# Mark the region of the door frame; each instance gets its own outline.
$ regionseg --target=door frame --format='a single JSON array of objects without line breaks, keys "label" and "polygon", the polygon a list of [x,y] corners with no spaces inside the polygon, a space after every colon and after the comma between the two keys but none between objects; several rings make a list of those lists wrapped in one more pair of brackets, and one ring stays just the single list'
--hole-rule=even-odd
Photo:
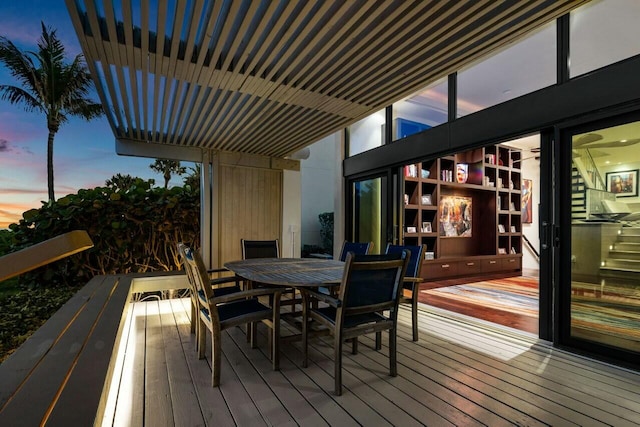
[{"label": "door frame", "polygon": [[572,235],[571,218],[571,191],[572,135],[640,120],[640,110],[636,104],[584,116],[555,126],[553,149],[554,156],[552,193],[554,194],[553,221],[557,226],[554,231],[553,264],[554,297],[553,340],[554,346],[567,349],[618,364],[626,364],[637,370],[638,354],[630,351],[571,336],[571,239]]},{"label": "door frame", "polygon": [[[384,236],[379,236],[387,243],[393,238],[394,222],[399,218],[399,214],[396,212],[398,204],[397,200],[399,184],[397,182],[399,173],[397,168],[386,168],[365,174],[355,176],[351,176],[345,180],[345,199],[346,212],[348,217],[345,225],[345,235],[346,240],[355,241],[361,241],[354,226],[354,219],[358,213],[353,192],[353,185],[357,182],[381,178],[385,178],[386,184],[382,190],[383,191],[381,208],[385,209],[384,216],[386,219],[386,224],[381,224],[381,228],[385,229]],[[384,251],[384,248],[373,247],[374,253]]]}]

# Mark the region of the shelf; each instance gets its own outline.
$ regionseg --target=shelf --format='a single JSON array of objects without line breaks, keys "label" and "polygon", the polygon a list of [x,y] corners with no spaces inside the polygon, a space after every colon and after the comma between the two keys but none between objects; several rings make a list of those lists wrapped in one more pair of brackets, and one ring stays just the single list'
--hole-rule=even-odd
[{"label": "shelf", "polygon": [[[428,281],[437,278],[462,277],[484,273],[491,274],[520,268],[522,247],[520,171],[512,166],[522,161],[520,150],[500,145],[469,150],[405,167],[404,172],[414,176],[405,177],[404,188],[407,200],[402,218],[403,233],[402,240],[404,244],[417,245],[427,244],[427,250],[434,258],[423,261],[430,269],[425,277]],[[438,233],[442,228],[440,221],[441,209],[438,205],[445,196],[471,199],[471,218],[460,221],[454,220],[448,224],[449,236],[442,236]],[[454,198],[451,206],[465,210],[470,202]],[[471,236],[454,236],[467,228],[463,224],[471,219]],[[408,234],[407,227],[416,231]],[[456,213],[454,218],[461,218],[460,213]],[[498,225],[502,226],[503,232],[499,232]],[[428,197],[429,203],[422,203]]]}]

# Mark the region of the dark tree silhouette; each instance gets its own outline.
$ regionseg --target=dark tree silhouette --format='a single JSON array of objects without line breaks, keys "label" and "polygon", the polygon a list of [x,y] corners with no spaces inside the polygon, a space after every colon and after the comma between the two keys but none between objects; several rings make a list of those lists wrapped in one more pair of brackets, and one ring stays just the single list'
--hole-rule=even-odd
[{"label": "dark tree silhouette", "polygon": [[22,51],[4,36],[0,36],[0,62],[4,64],[20,86],[0,85],[0,99],[6,100],[13,104],[22,104],[27,112],[38,111],[46,116],[48,132],[47,154],[48,196],[50,201],[54,201],[53,147],[55,136],[61,125],[67,122],[70,116],[74,116],[89,120],[96,118],[104,114],[103,106],[87,98],[94,85],[82,54],[77,55],[71,63],[65,63],[65,48],[56,35],[56,30],[47,27],[41,22],[42,30],[37,52]]}]

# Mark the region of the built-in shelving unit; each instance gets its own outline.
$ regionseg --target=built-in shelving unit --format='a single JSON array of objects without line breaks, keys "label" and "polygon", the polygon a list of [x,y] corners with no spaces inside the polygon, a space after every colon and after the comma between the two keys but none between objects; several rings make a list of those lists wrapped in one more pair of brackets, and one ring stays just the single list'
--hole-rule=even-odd
[{"label": "built-in shelving unit", "polygon": [[404,166],[404,184],[403,242],[408,245],[427,244],[427,251],[422,270],[424,279],[430,280],[486,274],[507,273],[520,274],[522,262],[521,189],[521,151],[507,146],[499,145],[471,150],[440,158]]}]

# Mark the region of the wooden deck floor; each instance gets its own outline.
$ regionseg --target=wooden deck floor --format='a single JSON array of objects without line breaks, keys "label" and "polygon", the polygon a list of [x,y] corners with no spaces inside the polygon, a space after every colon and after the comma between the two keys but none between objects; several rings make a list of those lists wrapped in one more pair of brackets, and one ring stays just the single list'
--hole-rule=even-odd
[{"label": "wooden deck floor", "polygon": [[349,345],[344,346],[343,396],[333,396],[333,369],[331,340],[327,337],[314,340],[310,352],[310,366],[302,369],[300,343],[285,343],[282,347],[280,372],[273,372],[265,350],[266,338],[262,335],[259,349],[251,349],[240,327],[223,334],[223,370],[220,388],[211,388],[210,359],[198,360],[194,348],[194,339],[189,332],[189,300],[135,303],[131,312],[131,323],[123,338],[127,343],[126,357],[117,364],[116,371],[122,371],[115,409],[107,409],[104,425],[120,426],[164,426],[349,425],[382,426],[387,425],[472,426],[543,425],[566,426],[640,426],[640,374],[553,349],[532,337],[470,319],[453,318],[446,312],[435,309],[421,312],[421,340],[417,343],[410,341],[409,311],[403,309],[398,344],[399,377],[388,376],[387,347],[378,353],[372,349],[372,337],[362,337],[358,355],[351,355]]}]

